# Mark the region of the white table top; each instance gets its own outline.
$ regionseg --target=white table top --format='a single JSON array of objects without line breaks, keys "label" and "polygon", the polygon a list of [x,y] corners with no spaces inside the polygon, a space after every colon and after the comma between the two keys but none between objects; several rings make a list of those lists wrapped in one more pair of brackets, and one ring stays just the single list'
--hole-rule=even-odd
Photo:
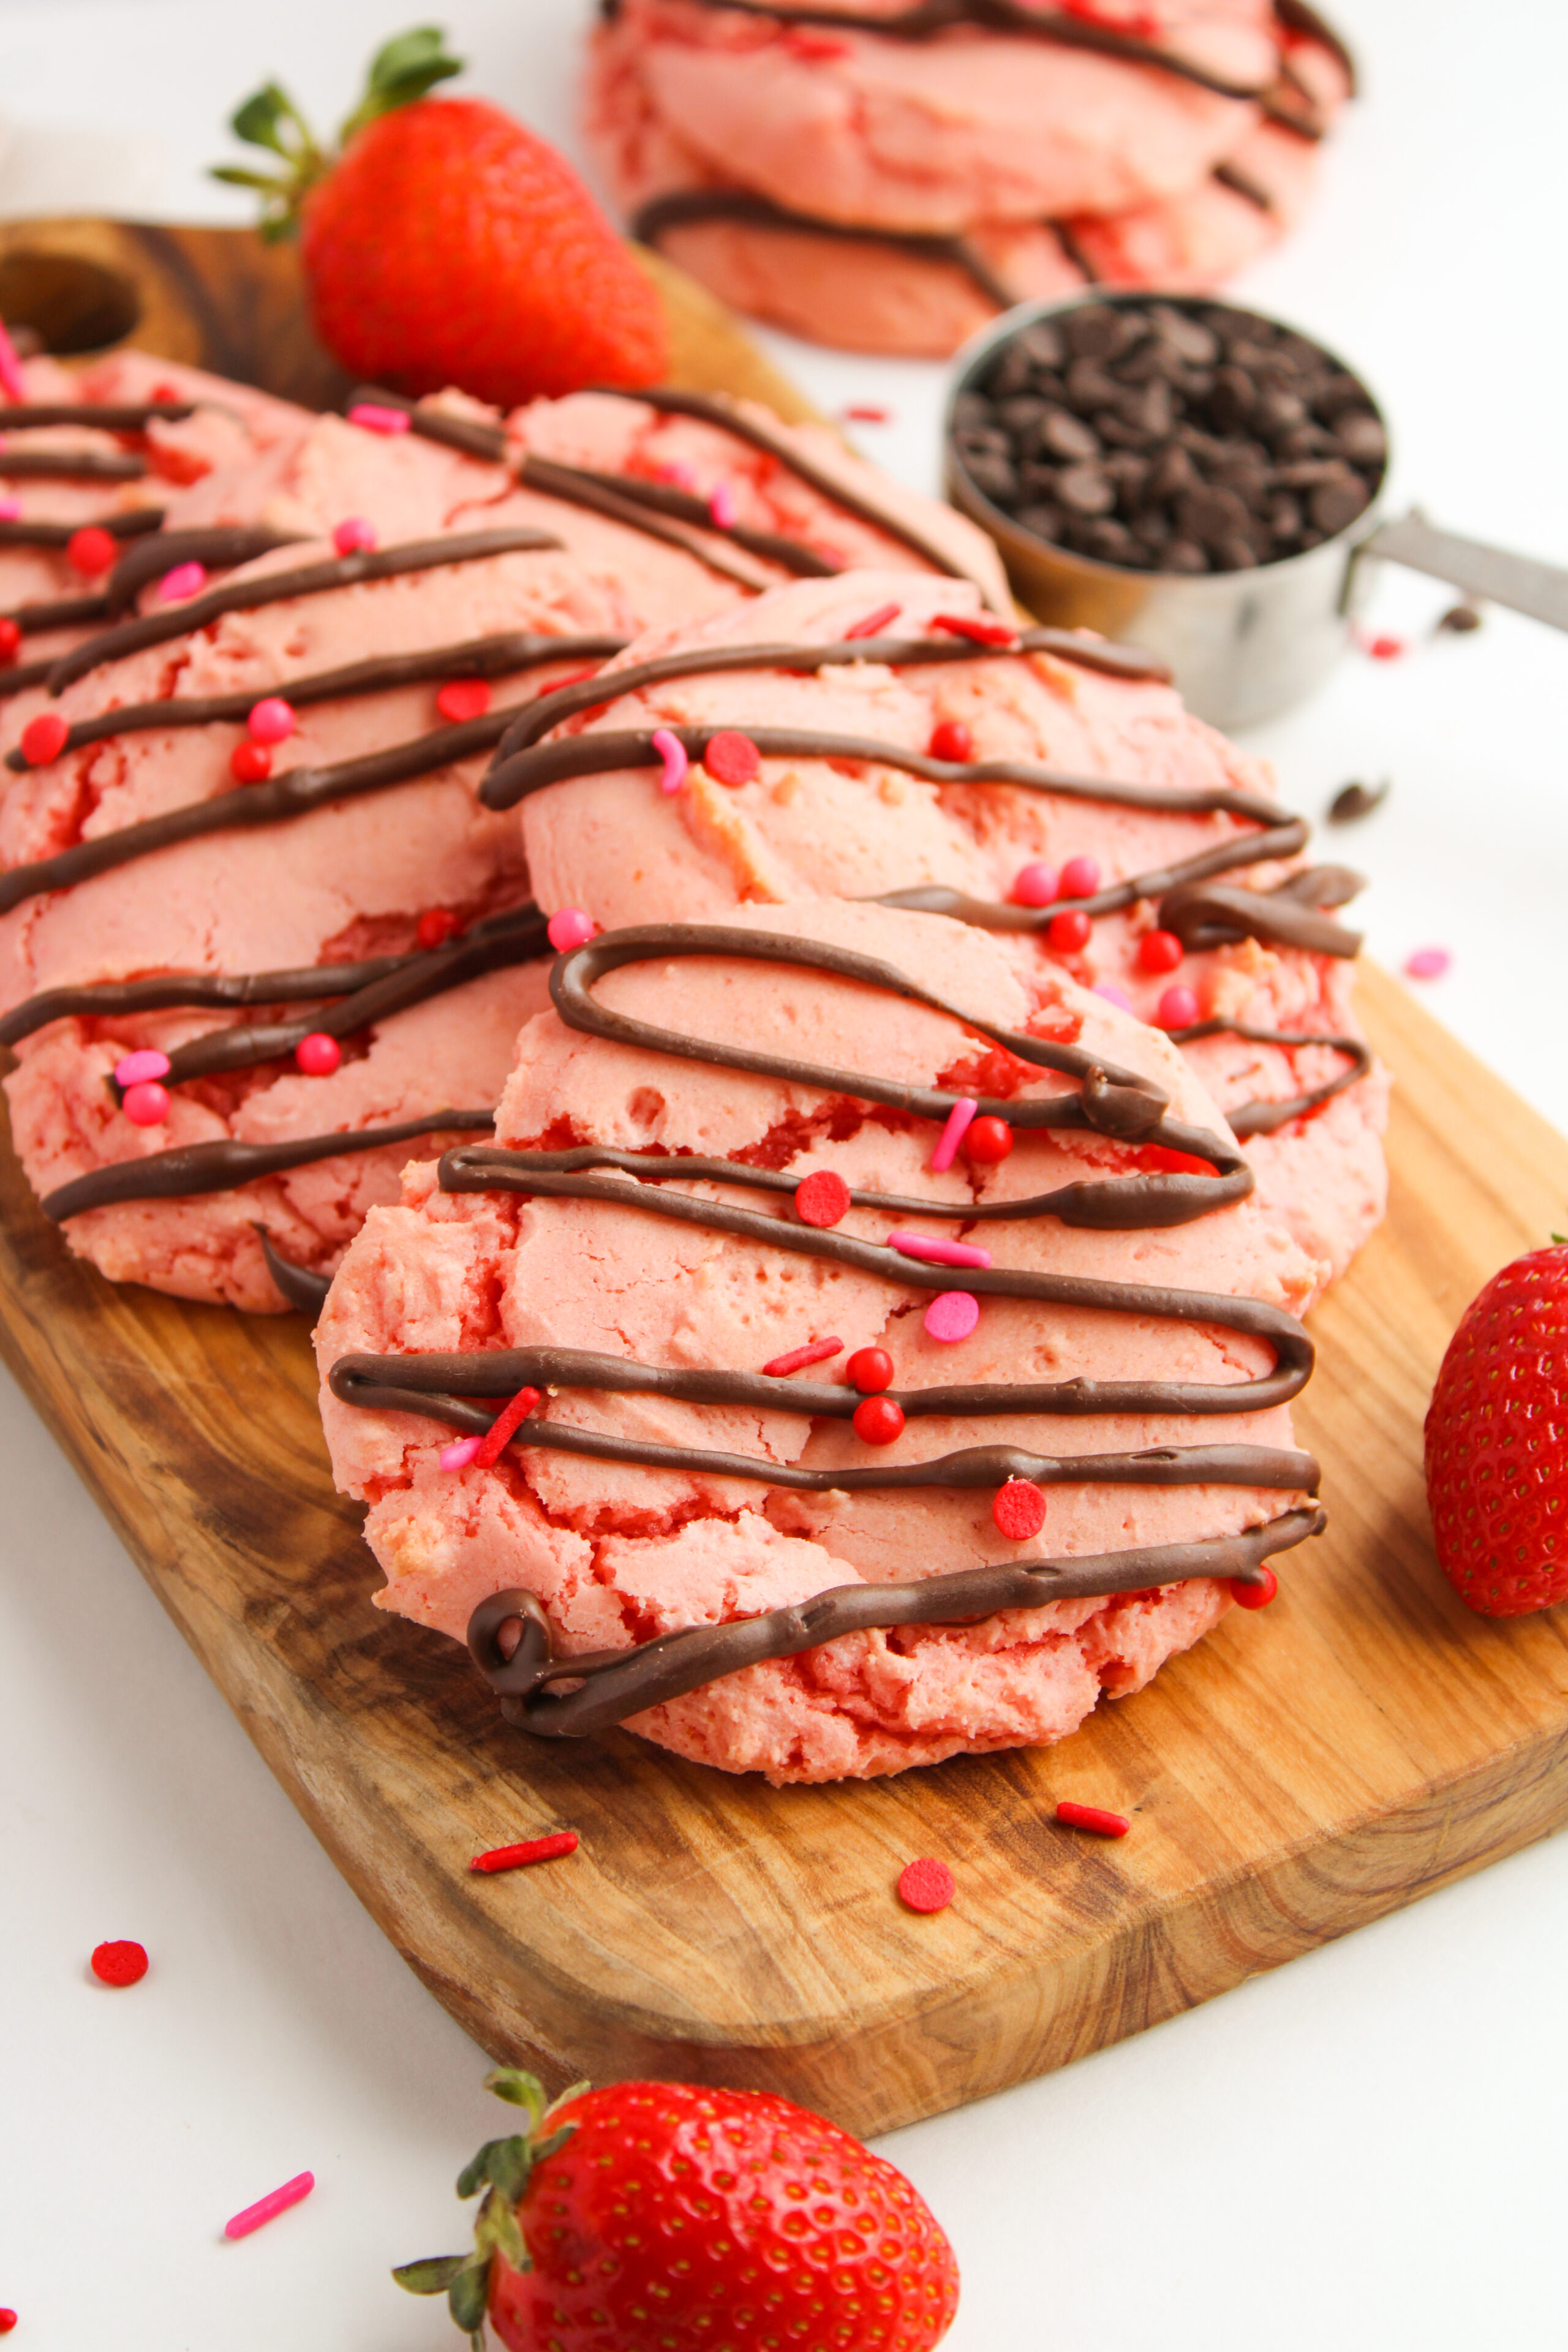
[{"label": "white table top", "polygon": [[[0,1393],[0,1475],[13,1498],[0,1538],[0,2304],[20,2313],[16,2351],[411,2352],[457,2342],[441,2306],[407,2301],[385,2279],[390,2263],[463,2242],[451,2178],[500,2114],[477,2087],[486,2062],[406,1970],[320,1852],[20,1396]],[[1033,2084],[888,2140],[954,2238],[964,2279],[952,2352],[1299,2352],[1563,2346],[1559,2182],[1568,2044],[1557,1929],[1568,1934],[1568,1843],[1554,1841],[1163,2027]],[[1538,0],[1338,0],[1366,67],[1367,97],[1336,143],[1311,223],[1244,291],[1340,348],[1378,387],[1398,425],[1396,491],[1453,528],[1568,562],[1568,340],[1560,292],[1568,17]],[[1313,705],[1255,739],[1279,763],[1289,804],[1317,813],[1348,778],[1394,780],[1384,810],[1324,844],[1373,877],[1362,908],[1373,951],[1395,965],[1421,944],[1452,948],[1453,971],[1426,992],[1435,1010],[1547,1115],[1568,1126],[1568,1057],[1561,1047],[1568,815],[1561,747],[1563,647],[1547,630],[1500,613],[1477,637],[1424,642],[1444,592],[1388,572],[1376,617],[1421,646],[1392,665],[1352,657]],[[345,112],[369,51],[409,15],[382,0],[0,0],[0,213],[69,209],[235,221],[245,206],[201,176],[234,102],[275,74],[325,123]],[[572,151],[575,43],[591,0],[447,0],[438,15],[485,89]],[[863,446],[914,483],[934,487],[940,368],[820,352],[770,335],[774,354],[823,404],[885,401],[896,422],[858,430]],[[220,2242],[225,2218],[305,2167],[320,2184],[307,2205],[240,2245]],[[144,1941],[154,1965],[142,1987],[111,1995],[86,1975],[89,1948],[115,1936]]]}]

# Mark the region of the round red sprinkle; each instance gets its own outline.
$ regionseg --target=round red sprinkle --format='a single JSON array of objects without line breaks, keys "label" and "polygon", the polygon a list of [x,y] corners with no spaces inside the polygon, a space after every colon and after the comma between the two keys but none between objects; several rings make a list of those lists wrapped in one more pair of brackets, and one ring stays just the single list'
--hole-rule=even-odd
[{"label": "round red sprinkle", "polygon": [[292,706],[282,697],[270,696],[260,698],[251,709],[247,720],[248,735],[253,741],[268,746],[274,746],[288,740],[296,730],[298,720]]},{"label": "round red sprinkle", "polygon": [[993,1518],[1000,1533],[1010,1541],[1024,1542],[1038,1535],[1047,1519],[1047,1499],[1042,1490],[1031,1481],[1016,1478],[1007,1481],[997,1492],[993,1504]]},{"label": "round red sprinkle", "polygon": [[1252,1582],[1240,1579],[1230,1580],[1229,1587],[1231,1597],[1242,1608],[1256,1611],[1266,1607],[1276,1598],[1279,1589],[1278,1580],[1272,1569],[1263,1567],[1258,1582]]},{"label": "round red sprinkle", "polygon": [[946,1908],[952,1901],[956,1893],[955,1882],[951,1869],[940,1860],[925,1857],[910,1863],[900,1874],[898,1883],[898,1894],[907,1908],[921,1914],[933,1914]]},{"label": "round red sprinkle", "polygon": [[166,1087],[155,1081],[134,1083],[125,1090],[121,1102],[122,1113],[132,1123],[140,1127],[150,1127],[163,1124],[167,1118],[171,1106],[171,1098]]},{"label": "round red sprinkle", "polygon": [[1015,1137],[1008,1121],[994,1116],[981,1116],[972,1122],[965,1135],[963,1147],[970,1163],[985,1166],[997,1165],[1007,1158],[1014,1148]]},{"label": "round red sprinkle", "polygon": [[1406,651],[1405,642],[1394,635],[1381,635],[1373,637],[1367,644],[1366,649],[1371,657],[1382,661],[1388,661],[1401,658]]},{"label": "round red sprinkle", "polygon": [[835,1226],[841,1221],[851,1206],[850,1190],[841,1177],[833,1171],[816,1171],[803,1179],[795,1191],[794,1202],[796,1217],[809,1225],[824,1229]]},{"label": "round red sprinkle", "polygon": [[90,1964],[93,1974],[105,1985],[116,1988],[126,1988],[138,1982],[147,1974],[149,1964],[147,1953],[140,1943],[126,1940],[100,1943],[91,1954]]},{"label": "round red sprinkle", "polygon": [[546,929],[548,940],[557,953],[571,953],[588,944],[598,928],[584,909],[568,908],[559,909],[550,917]]},{"label": "round red sprinkle", "polygon": [[1138,944],[1138,962],[1144,971],[1158,975],[1173,971],[1183,960],[1184,950],[1180,937],[1167,930],[1156,929],[1145,933]]},{"label": "round red sprinkle", "polygon": [[247,739],[236,746],[230,755],[230,770],[235,781],[243,785],[255,785],[268,781],[271,774],[272,758],[270,748],[266,744]]},{"label": "round red sprinkle", "polygon": [[325,1032],[310,1033],[300,1041],[295,1050],[296,1065],[303,1075],[323,1078],[335,1072],[341,1065],[342,1050],[338,1041]]},{"label": "round red sprinkle", "polygon": [[863,1395],[874,1395],[890,1387],[894,1375],[894,1365],[890,1356],[884,1349],[866,1348],[856,1351],[849,1357],[846,1369],[849,1382]]},{"label": "round red sprinkle", "polygon": [[1100,888],[1100,868],[1098,860],[1086,856],[1076,856],[1068,859],[1060,870],[1059,886],[1062,896],[1070,898],[1090,898]]},{"label": "round red sprinkle", "polygon": [[1156,1012],[1156,1024],[1166,1030],[1176,1030],[1193,1026],[1199,1021],[1201,1009],[1194,991],[1182,984],[1167,988],[1162,994]]},{"label": "round red sprinkle", "polygon": [[1051,919],[1047,934],[1049,946],[1054,951],[1063,954],[1077,953],[1088,943],[1091,930],[1090,918],[1080,910],[1073,909],[1058,914]]},{"label": "round red sprinkle", "polygon": [[1063,1824],[1090,1831],[1108,1837],[1119,1838],[1127,1834],[1131,1825],[1126,1818],[1109,1811],[1063,1801],[1056,1807],[1056,1819]]},{"label": "round red sprinkle", "polygon": [[752,780],[760,772],[761,756],[755,744],[742,733],[728,730],[720,731],[709,739],[703,752],[701,764],[714,780],[727,786],[738,787]]},{"label": "round red sprinkle", "polygon": [[8,2308],[0,2308],[0,2336],[6,2335],[14,2330],[17,2323],[17,2315],[15,2310]]},{"label": "round red sprinkle", "polygon": [[111,570],[118,560],[120,551],[117,541],[108,530],[97,526],[87,526],[73,532],[66,546],[67,559],[72,569],[87,579],[98,578]]},{"label": "round red sprinkle", "polygon": [[58,712],[47,711],[39,714],[28,722],[22,734],[20,748],[24,759],[29,766],[37,767],[50,763],[58,757],[65,747],[68,732],[68,723]]},{"label": "round red sprinkle", "polygon": [[421,949],[434,950],[445,946],[459,930],[458,917],[447,908],[431,908],[421,914],[416,924],[416,942]]},{"label": "round red sprinkle", "polygon": [[893,1399],[881,1395],[866,1396],[852,1415],[854,1430],[863,1442],[874,1445],[890,1444],[901,1434],[905,1425],[905,1415],[902,1409]]},{"label": "round red sprinkle", "polygon": [[440,715],[451,723],[459,723],[484,716],[491,709],[492,690],[489,681],[479,678],[452,679],[441,687],[437,696],[437,709]]},{"label": "round red sprinkle", "polygon": [[961,721],[949,720],[939,723],[932,731],[928,747],[930,758],[956,764],[966,763],[972,760],[973,753],[973,737],[969,727]]},{"label": "round red sprinkle", "polygon": [[15,661],[22,643],[22,632],[16,622],[8,616],[0,616],[0,664]]}]

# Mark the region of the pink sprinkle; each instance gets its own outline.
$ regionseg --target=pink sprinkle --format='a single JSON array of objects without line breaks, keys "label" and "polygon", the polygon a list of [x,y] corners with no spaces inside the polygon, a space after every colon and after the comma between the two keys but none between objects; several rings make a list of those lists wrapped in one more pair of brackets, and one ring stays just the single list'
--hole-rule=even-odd
[{"label": "pink sprinkle", "polygon": [[559,953],[569,953],[584,945],[594,937],[596,926],[585,911],[576,908],[563,908],[552,916],[547,926],[547,933],[551,945]]},{"label": "pink sprinkle", "polygon": [[901,1230],[888,1235],[888,1246],[910,1257],[938,1265],[969,1268],[989,1268],[993,1263],[991,1254],[983,1248],[949,1240]]},{"label": "pink sprinkle", "polygon": [[0,385],[8,398],[19,402],[26,400],[26,387],[16,349],[4,324],[0,320]]},{"label": "pink sprinkle", "polygon": [[1100,868],[1098,861],[1090,856],[1076,856],[1068,859],[1060,872],[1060,887],[1063,897],[1075,899],[1092,897],[1100,886]]},{"label": "pink sprinkle", "polygon": [[930,1165],[933,1171],[944,1172],[952,1167],[959,1147],[977,1113],[978,1104],[974,1098],[963,1097],[956,1101],[949,1115],[942,1135],[931,1155]]},{"label": "pink sprinkle", "polygon": [[295,731],[297,724],[296,713],[290,704],[280,697],[272,696],[261,698],[250,709],[247,719],[247,730],[251,739],[258,743],[274,745],[288,740]]},{"label": "pink sprinkle", "polygon": [[1177,1030],[1194,1025],[1200,1019],[1200,1006],[1194,992],[1184,984],[1167,988],[1160,997],[1156,1013],[1156,1024],[1165,1030]]},{"label": "pink sprinkle", "polygon": [[316,2186],[313,2172],[305,2171],[234,2217],[226,2225],[224,2236],[231,2240],[238,2240],[250,2234],[309,2196]]},{"label": "pink sprinkle", "polygon": [[1438,979],[1449,970],[1452,961],[1451,950],[1438,947],[1429,947],[1414,951],[1406,959],[1403,969],[1408,976],[1420,980]]},{"label": "pink sprinkle", "polygon": [[479,1452],[484,1440],[480,1436],[475,1435],[454,1442],[442,1449],[438,1457],[440,1468],[445,1472],[458,1472],[468,1466]]},{"label": "pink sprinkle", "polygon": [[901,607],[896,604],[885,604],[843,632],[844,641],[875,637],[900,617]]},{"label": "pink sprinkle", "polygon": [[114,1067],[113,1076],[122,1089],[140,1084],[162,1080],[167,1076],[172,1066],[169,1055],[155,1049],[141,1049],[123,1055]]},{"label": "pink sprinkle", "polygon": [[887,407],[874,403],[855,403],[847,405],[841,412],[846,421],[870,424],[887,424],[892,422],[892,411]]},{"label": "pink sprinkle", "polygon": [[160,598],[165,602],[184,601],[195,594],[205,586],[207,576],[205,566],[193,561],[174,567],[162,578],[159,588]]},{"label": "pink sprinkle", "polygon": [[356,552],[372,551],[377,547],[378,537],[375,528],[367,519],[352,517],[340,521],[333,530],[332,539],[335,549],[341,556],[347,556]]},{"label": "pink sprinkle", "polygon": [[763,1375],[769,1377],[784,1377],[805,1367],[831,1360],[842,1352],[844,1343],[837,1337],[827,1337],[816,1342],[807,1344],[772,1360],[763,1367]]},{"label": "pink sprinkle", "polygon": [[970,1293],[951,1290],[938,1295],[929,1307],[923,1319],[925,1331],[930,1338],[940,1342],[953,1343],[968,1339],[977,1327],[980,1317],[979,1303]]},{"label": "pink sprinkle", "polygon": [[721,483],[711,493],[709,502],[709,511],[714,525],[721,530],[732,530],[739,520],[739,510],[733,491],[729,485]]},{"label": "pink sprinkle", "polygon": [[680,461],[659,465],[656,469],[656,478],[694,494],[698,486],[695,472],[690,465]]},{"label": "pink sprinkle", "polygon": [[1407,649],[1405,642],[1399,637],[1388,635],[1377,635],[1363,640],[1364,649],[1371,658],[1381,661],[1390,661],[1403,657]]},{"label": "pink sprinkle", "polygon": [[0,521],[12,522],[20,520],[22,517],[22,504],[20,499],[14,497],[0,498]]},{"label": "pink sprinkle", "polygon": [[1121,1010],[1129,1013],[1133,1011],[1131,1001],[1126,992],[1118,985],[1107,982],[1095,985],[1092,992],[1111,1003]]},{"label": "pink sprinkle", "polygon": [[652,746],[659,754],[664,765],[659,787],[665,794],[674,795],[681,790],[689,773],[689,763],[687,752],[679,739],[668,730],[661,729],[655,731],[651,738]]},{"label": "pink sprinkle", "polygon": [[410,431],[412,420],[406,412],[380,404],[358,403],[348,411],[348,421],[364,429],[384,435],[396,435]]},{"label": "pink sprinkle", "polygon": [[1059,894],[1059,879],[1057,870],[1044,862],[1037,861],[1025,866],[1016,876],[1012,887],[1012,897],[1016,903],[1031,907],[1046,907],[1055,903]]}]

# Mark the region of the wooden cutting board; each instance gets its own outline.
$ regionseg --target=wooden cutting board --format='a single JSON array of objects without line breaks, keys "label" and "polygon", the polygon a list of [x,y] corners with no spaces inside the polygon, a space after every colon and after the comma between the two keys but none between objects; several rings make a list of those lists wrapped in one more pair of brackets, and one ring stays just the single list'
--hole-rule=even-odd
[{"label": "wooden cutting board", "polygon": [[[1194,2004],[1524,1844],[1568,1820],[1568,1612],[1499,1624],[1468,1615],[1432,1559],[1421,1476],[1421,1415],[1441,1351],[1465,1302],[1492,1270],[1563,1218],[1568,1147],[1384,974],[1368,970],[1362,988],[1368,1029],[1396,1076],[1389,1220],[1313,1320],[1321,1360],[1297,1427],[1324,1462],[1330,1533],[1284,1562],[1281,1599],[1263,1614],[1232,1613],[1215,1635],[1059,1748],[959,1760],[884,1782],[778,1791],[681,1762],[624,1734],[578,1748],[509,1731],[459,1650],[371,1609],[378,1574],[328,1475],[301,1318],[248,1318],[112,1286],[70,1258],[5,1156],[0,1170],[0,1349],[297,1806],[409,1965],[488,2051],[563,2081],[652,2073],[779,2089],[868,2135],[1005,2087]],[[331,383],[302,326],[291,256],[236,235],[73,223],[0,229],[0,310],[16,249],[91,260],[140,289],[142,341],[292,391]],[[686,384],[754,388],[789,414],[805,413],[710,299],[662,266]],[[564,1825],[583,1838],[572,1860],[504,1877],[469,1876],[472,1853]],[[930,1853],[952,1864],[958,1899],[933,1918],[905,1912],[894,1891],[902,1864]],[[1051,1812],[1064,1796],[1130,1813],[1132,1834],[1111,1845],[1059,1830]]]}]

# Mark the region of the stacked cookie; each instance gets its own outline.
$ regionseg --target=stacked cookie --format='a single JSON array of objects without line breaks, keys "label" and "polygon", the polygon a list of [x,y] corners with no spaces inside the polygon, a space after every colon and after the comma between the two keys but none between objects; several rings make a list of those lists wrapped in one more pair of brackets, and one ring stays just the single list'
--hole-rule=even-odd
[{"label": "stacked cookie", "polygon": [[818,341],[871,352],[942,356],[1013,302],[1074,292],[1086,284],[1210,289],[1242,267],[1292,226],[1309,195],[1320,144],[1354,82],[1349,52],[1304,0],[829,0],[799,8],[747,0],[607,0],[591,52],[586,132],[633,234],[659,246],[730,302]]}]

